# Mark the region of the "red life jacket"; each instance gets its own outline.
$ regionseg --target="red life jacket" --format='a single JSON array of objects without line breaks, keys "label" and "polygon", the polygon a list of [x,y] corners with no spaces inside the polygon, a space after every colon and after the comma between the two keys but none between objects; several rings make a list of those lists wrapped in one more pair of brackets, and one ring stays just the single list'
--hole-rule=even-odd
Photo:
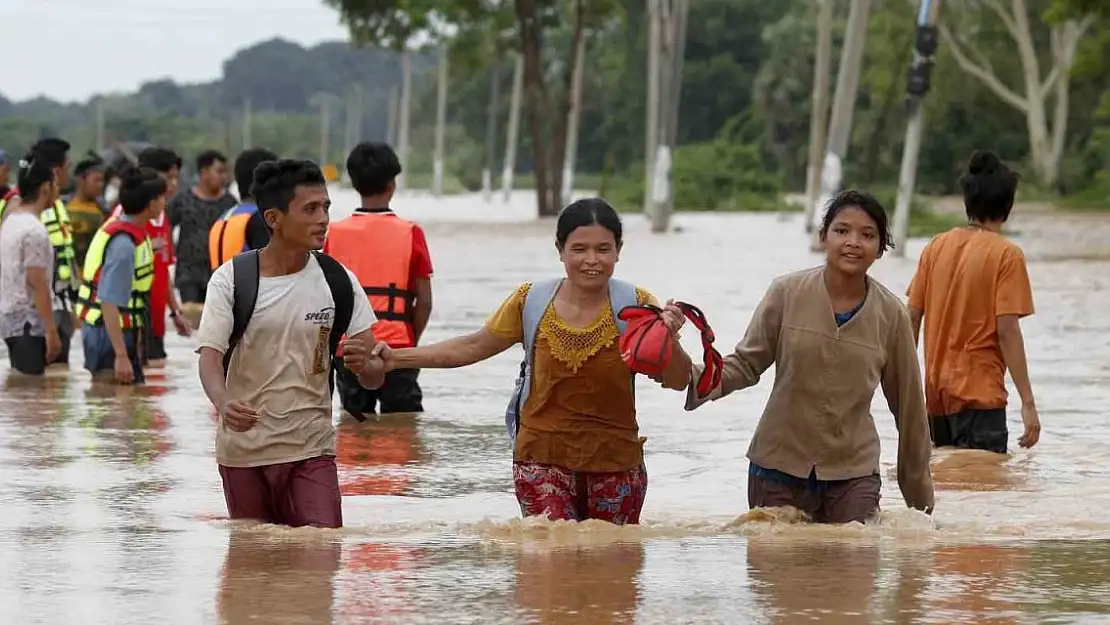
[{"label": "red life jacket", "polygon": [[[624,307],[617,315],[628,324],[620,339],[621,358],[633,372],[659,378],[673,357],[674,338],[663,322],[661,309],[651,304]],[[701,310],[684,302],[675,303],[700,332],[702,341],[704,369],[697,382],[696,389],[698,397],[704,397],[720,384],[723,366],[723,358],[713,346],[715,335]]]}]

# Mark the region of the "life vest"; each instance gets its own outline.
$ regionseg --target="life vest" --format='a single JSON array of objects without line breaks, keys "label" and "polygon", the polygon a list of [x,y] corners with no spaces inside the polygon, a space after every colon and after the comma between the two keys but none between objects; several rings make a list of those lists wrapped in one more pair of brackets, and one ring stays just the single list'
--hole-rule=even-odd
[{"label": "life vest", "polygon": [[103,324],[101,302],[97,292],[100,280],[103,261],[110,241],[117,236],[129,236],[135,245],[131,294],[127,305],[119,309],[121,325],[125,330],[144,326],[147,312],[147,301],[154,278],[154,255],[151,243],[144,229],[124,219],[112,218],[98,230],[91,240],[87,253],[77,299],[76,312],[79,319],[86,324],[98,326]]},{"label": "life vest", "polygon": [[[646,304],[625,307],[619,311],[618,318],[628,323],[621,335],[619,342],[622,359],[633,372],[656,377],[663,373],[672,358],[675,340],[663,322],[661,308]],[[677,306],[701,333],[704,369],[695,387],[698,399],[704,397],[720,384],[723,366],[723,358],[713,345],[715,335],[702,311],[693,305],[683,302],[675,302]]]},{"label": "life vest", "polygon": [[[564,281],[560,278],[533,283],[526,294],[522,309],[522,319],[524,358],[521,363],[518,377],[505,414],[505,424],[511,441],[515,442],[515,438],[520,426],[521,414],[530,394],[536,338],[540,323],[548,307],[553,301]],[[637,305],[638,297],[635,285],[612,277],[609,281],[609,297],[612,316],[620,333],[624,333],[629,324],[618,315],[622,309]]]},{"label": "life vest", "polygon": [[[59,198],[54,205],[43,210],[40,214],[40,222],[46,227],[54,252],[54,273],[53,280],[55,284],[68,284],[72,290],[76,261],[76,253],[73,243],[72,230],[68,212],[63,201]],[[0,202],[0,220],[11,199],[19,193],[18,188],[13,187]]]},{"label": "life vest", "polygon": [[246,238],[247,227],[250,220],[258,211],[257,205],[253,201],[236,205],[223,214],[212,226],[209,231],[208,242],[210,268],[214,270],[235,256],[248,250]]},{"label": "life vest", "polygon": [[372,327],[375,340],[393,347],[410,347],[415,344],[413,322],[415,295],[410,282],[414,224],[389,212],[375,213],[357,212],[350,217],[331,226],[328,233],[328,253],[354,273],[363,289],[378,320]]}]

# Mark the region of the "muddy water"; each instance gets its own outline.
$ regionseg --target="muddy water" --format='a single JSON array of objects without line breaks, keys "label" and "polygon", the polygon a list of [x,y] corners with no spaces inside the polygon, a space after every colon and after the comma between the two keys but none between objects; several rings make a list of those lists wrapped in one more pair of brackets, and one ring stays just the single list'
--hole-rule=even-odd
[{"label": "muddy water", "polygon": [[[1021,233],[1030,255],[1038,314],[1025,323],[1031,370],[1046,432],[1039,447],[1004,458],[970,452],[936,457],[937,507],[934,519],[904,509],[891,475],[896,441],[892,421],[880,393],[873,410],[884,442],[884,513],[874,525],[836,528],[800,525],[788,513],[747,510],[745,449],[770,386],[769,382],[692,413],[683,413],[679,396],[641,382],[638,393],[651,484],[642,528],[520,520],[510,486],[510,454],[500,417],[519,357],[519,349],[465,370],[424,372],[427,414],[338,425],[346,528],[336,532],[236,525],[228,523],[212,454],[214,417],[197,381],[190,339],[168,338],[169,363],[140,390],[92,387],[75,351],[73,370],[30,382],[7,374],[5,354],[0,412],[0,624],[262,623],[269,624],[424,623],[973,623],[1099,622],[1110,617],[1110,431],[1106,428],[1110,381],[1110,260],[1067,259],[1067,244],[1029,223]],[[738,339],[770,278],[814,263],[795,215],[681,215],[681,232],[653,237],[638,216],[627,217],[627,244],[618,272],[664,297],[682,297],[703,307],[726,347]],[[436,309],[428,334],[431,341],[474,329],[520,281],[557,275],[551,222],[525,222],[531,205],[526,193],[510,208],[465,197],[437,203],[417,196],[397,203],[425,223],[436,266]],[[905,291],[914,261],[885,259],[873,273],[894,290]],[[1018,413],[1011,410],[1011,431],[1020,429]]]}]

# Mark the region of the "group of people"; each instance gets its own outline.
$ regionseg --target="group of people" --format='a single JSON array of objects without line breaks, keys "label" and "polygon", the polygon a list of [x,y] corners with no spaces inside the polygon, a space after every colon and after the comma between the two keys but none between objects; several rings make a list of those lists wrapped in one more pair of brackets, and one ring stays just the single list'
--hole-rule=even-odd
[{"label": "group of people", "polygon": [[[566,277],[521,284],[477,332],[433,344],[419,344],[432,310],[431,258],[422,230],[390,207],[401,165],[390,146],[364,142],[348,155],[347,172],[362,201],[351,216],[332,225],[326,180],[318,165],[255,149],[239,156],[234,167],[241,200],[224,208],[214,190],[222,159],[202,155],[213,185],[180,201],[191,205],[169,223],[194,221],[206,202],[223,210],[204,232],[208,270],[178,276],[178,292],[204,304],[196,339],[201,383],[219,414],[215,452],[230,517],[297,526],[340,527],[342,520],[331,397],[352,414],[423,411],[419,369],[466,367],[522,344],[526,355],[506,419],[513,448],[513,482],[522,515],[571,520],[600,519],[617,524],[638,523],[649,483],[636,411],[635,378],[619,353],[622,307],[647,304],[659,307],[667,331],[677,338],[685,320],[679,307],[614,276],[624,239],[618,213],[600,197],[578,200],[560,212],[553,241]],[[885,210],[871,194],[849,189],[828,203],[820,231],[825,263],[774,279],[754,313],[744,337],[725,358],[720,382],[706,393],[694,389],[702,371],[679,346],[655,382],[686,394],[686,411],[755,384],[775,364],[774,385],[748,450],[748,498],[750,507],[793,506],[818,523],[865,522],[879,513],[879,438],[869,405],[881,386],[898,430],[897,478],[906,505],[931,514],[935,503],[929,457],[941,445],[1007,453],[1005,372],[1009,370],[1022,401],[1023,447],[1036,445],[1041,427],[1028,376],[1019,319],[1034,312],[1023,252],[1000,233],[1012,210],[1019,177],[991,152],[976,152],[961,179],[968,224],[937,236],[924,249],[906,303],[868,274],[871,265],[893,246]],[[86,351],[90,367],[111,368],[120,380],[142,380],[134,328],[143,326],[155,273],[154,249],[144,228],[161,215],[180,166],[167,152],[120,176],[120,215],[101,226],[87,248],[76,300]],[[41,240],[23,251],[23,266],[34,268],[22,279],[37,316],[21,332],[41,338],[46,360],[60,348],[49,300],[60,292],[53,264],[65,254],[48,248]],[[64,161],[34,157],[19,168],[20,211],[5,218],[0,238],[32,228],[55,199]],[[916,353],[923,326],[925,349],[924,384]],[[17,279],[1,264],[6,299]],[[171,281],[166,294],[172,312],[178,311]]]}]

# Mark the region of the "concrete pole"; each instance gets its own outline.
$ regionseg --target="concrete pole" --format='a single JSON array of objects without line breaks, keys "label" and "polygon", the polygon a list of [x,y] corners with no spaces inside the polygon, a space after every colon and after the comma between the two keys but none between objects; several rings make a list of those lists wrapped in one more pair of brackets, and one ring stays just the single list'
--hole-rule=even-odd
[{"label": "concrete pole", "polygon": [[817,17],[816,28],[817,35],[813,87],[811,101],[810,140],[805,194],[806,208],[804,221],[806,233],[813,232],[814,215],[818,201],[823,159],[828,128],[829,90],[831,67],[831,35],[834,12],[834,0],[818,0],[820,6]]},{"label": "concrete pole", "polygon": [[513,84],[510,103],[510,109],[505,150],[505,160],[502,175],[502,191],[505,204],[509,203],[511,199],[513,176],[515,170],[523,86],[523,57],[518,54],[515,61],[513,79]]},{"label": "concrete pole", "polygon": [[104,100],[102,97],[97,97],[95,104],[95,141],[96,149],[98,153],[102,152],[105,148],[105,123]]},{"label": "concrete pole", "polygon": [[[401,55],[402,75],[402,84],[399,108],[399,124],[397,153],[403,169],[408,166],[410,120],[411,86],[411,56],[409,51],[405,50]],[[404,170],[396,179],[396,187],[398,191],[406,191],[406,176]]]},{"label": "concrete pole", "polygon": [[911,89],[909,104],[911,111],[907,126],[901,165],[893,228],[895,246],[892,252],[895,257],[905,257],[908,238],[910,210],[915,190],[918,161],[924,126],[924,98],[928,90],[928,80],[936,47],[936,24],[942,0],[922,0],[918,18],[918,35],[916,40],[909,84]]},{"label": "concrete pole", "polygon": [[849,148],[854,111],[871,5],[871,0],[852,0],[845,34],[832,110],[825,158],[822,167],[821,185],[818,203],[813,209],[813,236],[811,243],[811,250],[820,250],[819,233],[819,224],[823,217],[821,209],[842,187],[842,164]]},{"label": "concrete pole", "polygon": [[649,38],[647,51],[648,57],[647,62],[648,66],[645,129],[645,151],[644,196],[643,205],[645,214],[651,215],[654,168],[654,161],[658,145],[660,84],[660,15],[660,0],[647,0],[647,18],[649,22]]},{"label": "concrete pole", "polygon": [[243,116],[241,122],[241,141],[243,150],[249,149],[252,145],[252,102],[250,98],[245,96],[242,103]]},{"label": "concrete pole", "polygon": [[320,102],[320,146],[319,165],[322,167],[327,164],[329,150],[330,118],[331,98],[325,95]]},{"label": "concrete pole", "polygon": [[495,165],[497,142],[497,125],[500,106],[499,101],[500,97],[501,67],[500,58],[494,58],[491,69],[489,102],[488,107],[487,134],[485,142],[484,164],[482,174],[482,187],[484,200],[488,203],[492,201],[492,171]]},{"label": "concrete pole", "polygon": [[440,45],[439,50],[437,99],[437,116],[435,134],[433,184],[433,195],[440,196],[443,192],[443,187],[445,152],[445,133],[448,80],[448,50],[446,45]]},{"label": "concrete pole", "polygon": [[583,33],[575,50],[575,58],[572,79],[571,107],[569,113],[566,142],[565,158],[563,166],[563,184],[561,205],[566,206],[571,202],[574,189],[574,177],[577,159],[577,151],[581,118],[583,79],[586,44],[586,38]]},{"label": "concrete pole", "polygon": [[659,105],[658,144],[653,164],[651,201],[652,209],[650,213],[652,233],[660,233],[667,231],[674,198],[673,183],[673,157],[676,144],[677,124],[677,109],[681,87],[682,58],[684,54],[686,17],[688,10],[687,0],[664,0],[660,15],[661,35],[661,52],[659,62],[660,73],[659,86],[661,95]]},{"label": "concrete pole", "polygon": [[396,146],[398,137],[399,96],[397,87],[395,86],[390,88],[389,92],[387,118],[386,140],[389,145]]}]

